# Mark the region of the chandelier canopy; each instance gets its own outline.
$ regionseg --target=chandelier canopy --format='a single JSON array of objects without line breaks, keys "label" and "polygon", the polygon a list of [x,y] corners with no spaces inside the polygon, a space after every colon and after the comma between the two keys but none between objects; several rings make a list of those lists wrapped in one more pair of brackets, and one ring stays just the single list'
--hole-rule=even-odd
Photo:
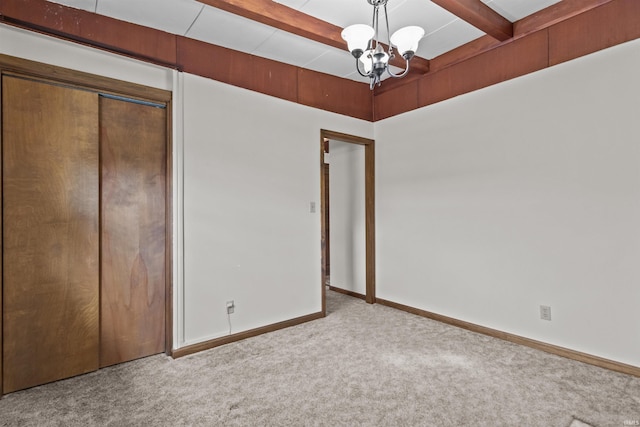
[{"label": "chandelier canopy", "polygon": [[[357,24],[346,27],[341,34],[342,38],[347,42],[349,51],[356,59],[356,68],[359,74],[370,79],[370,89],[380,85],[382,76],[385,71],[392,77],[397,78],[405,77],[409,70],[409,64],[417,49],[419,42],[426,32],[419,26],[409,26],[399,29],[390,36],[387,9],[387,0],[367,0],[373,7],[372,25]],[[395,57],[394,46],[405,61],[405,70],[398,74],[394,74],[389,68],[389,61]],[[384,15],[388,40],[388,52],[380,42],[379,33],[379,8],[384,9]]]}]

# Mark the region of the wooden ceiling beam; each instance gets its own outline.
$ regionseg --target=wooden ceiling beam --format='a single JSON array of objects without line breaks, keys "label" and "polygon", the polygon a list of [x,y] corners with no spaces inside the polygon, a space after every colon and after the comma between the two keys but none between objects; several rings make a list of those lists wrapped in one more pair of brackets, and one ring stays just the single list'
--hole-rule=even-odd
[{"label": "wooden ceiling beam", "polygon": [[499,41],[505,41],[513,37],[513,24],[508,20],[493,10],[480,0],[432,0],[432,2],[440,6]]},{"label": "wooden ceiling beam", "polygon": [[[347,45],[341,36],[342,28],[271,0],[197,0],[202,3],[272,27],[340,49],[347,50]],[[415,73],[423,74],[429,71],[429,60],[415,56],[411,61],[411,70]],[[391,62],[390,64],[404,69],[405,63],[403,58],[397,56]]]}]

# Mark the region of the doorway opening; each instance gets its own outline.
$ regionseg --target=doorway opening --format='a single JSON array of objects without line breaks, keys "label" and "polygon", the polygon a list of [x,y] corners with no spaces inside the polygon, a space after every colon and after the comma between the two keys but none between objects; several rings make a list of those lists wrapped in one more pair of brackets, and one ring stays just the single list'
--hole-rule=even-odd
[{"label": "doorway opening", "polygon": [[322,129],[320,137],[320,172],[321,194],[320,212],[321,220],[321,249],[322,255],[321,259],[322,267],[321,287],[322,297],[322,313],[326,316],[326,286],[330,279],[331,265],[336,263],[335,257],[331,264],[330,219],[330,191],[329,178],[331,169],[329,160],[330,154],[329,146],[331,141],[357,145],[364,147],[364,221],[365,295],[348,291],[344,293],[364,298],[366,302],[372,304],[376,302],[375,291],[375,173],[374,140]]}]

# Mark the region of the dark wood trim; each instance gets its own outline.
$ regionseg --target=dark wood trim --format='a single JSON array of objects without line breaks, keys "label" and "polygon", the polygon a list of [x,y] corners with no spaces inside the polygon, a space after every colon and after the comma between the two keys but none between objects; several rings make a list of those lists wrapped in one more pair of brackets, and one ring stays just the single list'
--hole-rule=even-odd
[{"label": "dark wood trim", "polygon": [[342,133],[329,130],[321,129],[321,140],[324,141],[324,139],[332,140],[338,140],[344,142],[352,143],[365,146],[372,144],[376,141],[372,139],[365,138]]},{"label": "dark wood trim", "polygon": [[[320,143],[321,199],[320,211],[321,217],[321,242],[324,243],[326,238],[326,207],[324,201],[327,189],[325,181],[324,168],[324,148],[326,140],[335,140],[364,146],[365,156],[365,229],[366,265],[366,302],[372,304],[376,302],[375,285],[375,147],[374,140],[322,129],[320,136]],[[325,290],[326,273],[322,267],[321,286],[322,290],[323,312],[326,312],[325,301],[326,297]],[[322,264],[324,264],[326,246],[322,243]]]},{"label": "dark wood trim", "polygon": [[447,10],[475,27],[481,30],[495,39],[501,41],[507,40],[513,36],[513,25],[512,23],[479,0],[432,0],[432,2]]},{"label": "dark wood trim", "polygon": [[532,348],[563,357],[596,366],[606,369],[638,377],[640,377],[640,367],[634,366],[588,354],[524,337],[486,327],[438,314],[383,299],[377,299],[377,303],[423,317],[481,334],[489,336]]},{"label": "dark wood trim", "polygon": [[298,325],[304,323],[322,318],[324,314],[320,312],[303,316],[254,329],[226,336],[187,346],[175,350],[171,353],[173,358],[178,358],[238,341]]},{"label": "dark wood trim", "polygon": [[3,87],[2,68],[2,57],[0,57],[0,397],[1,399],[4,393],[3,388],[4,383],[3,370],[4,351],[3,346],[4,328],[3,330],[4,307],[3,303],[4,285],[4,272],[3,268],[4,258],[3,246],[4,232],[3,226],[5,222],[1,219],[4,217],[3,206],[4,194],[3,196],[4,180],[4,172],[3,167],[4,163],[3,156],[3,96],[2,91]]},{"label": "dark wood trim", "polygon": [[365,145],[365,210],[366,258],[366,302],[373,305],[376,301],[376,289],[375,282],[376,278],[375,269],[376,256],[375,251],[376,246],[375,241],[375,146],[373,142]]},{"label": "dark wood trim", "polygon": [[169,100],[166,104],[167,125],[166,164],[166,178],[165,183],[166,187],[165,206],[165,355],[170,356],[173,349],[173,271],[173,180],[173,102]]},{"label": "dark wood trim", "polygon": [[362,294],[352,291],[332,286],[329,286],[329,290],[346,295],[360,299],[366,301],[366,296]]},{"label": "dark wood trim", "polygon": [[[167,211],[166,234],[166,277],[165,338],[165,353],[171,354],[173,343],[173,277],[172,272],[173,260],[172,193],[173,172],[172,161],[172,93],[168,91],[95,75],[37,62],[0,54],[0,76],[11,75],[36,79],[55,84],[61,84],[102,93],[116,95],[165,105],[167,110],[167,132],[166,206]],[[2,396],[2,316],[1,312],[2,304],[2,288],[0,284],[0,396]],[[0,102],[0,119],[2,111]],[[2,134],[0,127],[0,144]],[[2,194],[0,185],[0,202]],[[0,246],[0,257],[2,256],[1,245]],[[0,258],[0,274],[2,263]],[[0,225],[0,239],[2,231]]]},{"label": "dark wood trim", "polygon": [[320,210],[321,232],[321,312],[322,316],[326,316],[326,287],[327,277],[326,264],[327,254],[328,226],[327,222],[328,218],[327,211],[327,207],[325,202],[328,198],[327,192],[329,191],[329,186],[325,172],[325,152],[328,152],[329,143],[329,139],[324,136],[321,130],[320,139]]},{"label": "dark wood trim", "polygon": [[12,72],[27,76],[41,79],[47,81],[68,84],[74,86],[79,86],[101,92],[116,95],[125,95],[131,98],[147,101],[162,103],[168,103],[171,99],[172,95],[170,91],[144,86],[124,81],[86,73],[74,70],[6,55],[0,53],[0,63],[3,73]]}]

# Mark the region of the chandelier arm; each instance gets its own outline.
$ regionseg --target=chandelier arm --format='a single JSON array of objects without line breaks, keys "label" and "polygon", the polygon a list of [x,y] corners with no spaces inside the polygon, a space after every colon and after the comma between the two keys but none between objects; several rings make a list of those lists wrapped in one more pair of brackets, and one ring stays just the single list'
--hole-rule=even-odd
[{"label": "chandelier arm", "polygon": [[387,65],[386,70],[389,75],[394,78],[401,78],[405,76],[409,72],[410,66],[410,61],[405,59],[406,66],[405,70],[401,73],[399,74],[395,74],[390,71],[389,66],[390,65]]},{"label": "chandelier arm", "polygon": [[367,73],[363,73],[360,69],[359,62],[360,64],[360,60],[358,59],[356,59],[356,68],[359,74],[363,77],[371,77],[371,72]]}]

